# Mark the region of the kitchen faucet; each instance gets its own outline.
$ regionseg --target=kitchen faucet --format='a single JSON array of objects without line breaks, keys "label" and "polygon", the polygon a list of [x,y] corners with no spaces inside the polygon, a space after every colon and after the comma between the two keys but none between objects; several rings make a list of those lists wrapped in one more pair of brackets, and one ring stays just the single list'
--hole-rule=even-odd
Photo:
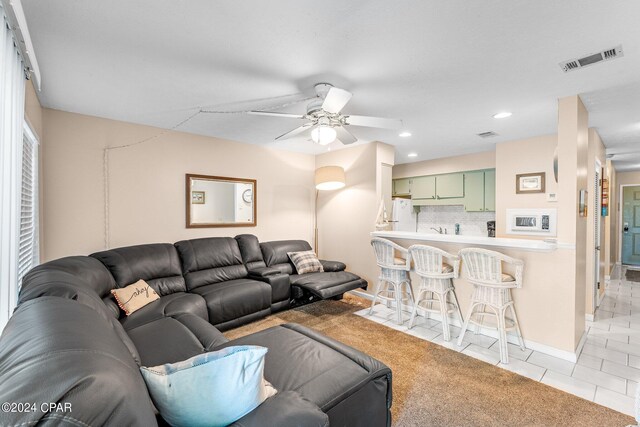
[{"label": "kitchen faucet", "polygon": [[[430,228],[435,231],[439,234],[443,234],[443,230],[442,227],[440,227],[437,229],[433,227]],[[446,235],[446,228],[444,232]]]}]

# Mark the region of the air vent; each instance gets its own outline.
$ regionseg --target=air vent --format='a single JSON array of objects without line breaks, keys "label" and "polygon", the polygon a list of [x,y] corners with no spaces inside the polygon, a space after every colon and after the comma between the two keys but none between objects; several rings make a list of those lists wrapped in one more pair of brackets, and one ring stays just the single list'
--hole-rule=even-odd
[{"label": "air vent", "polygon": [[605,50],[595,54],[591,54],[584,57],[566,61],[559,64],[562,70],[565,72],[576,70],[596,63],[613,59],[624,56],[621,45],[617,46],[617,47]]},{"label": "air vent", "polygon": [[483,132],[476,135],[482,138],[488,138],[498,136],[498,134],[492,131],[486,131],[488,132]]}]

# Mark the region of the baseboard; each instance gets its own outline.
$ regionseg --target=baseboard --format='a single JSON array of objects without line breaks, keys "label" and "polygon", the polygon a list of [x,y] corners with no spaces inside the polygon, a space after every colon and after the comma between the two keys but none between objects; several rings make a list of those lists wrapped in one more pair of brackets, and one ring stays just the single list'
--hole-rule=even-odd
[{"label": "baseboard", "polygon": [[[586,332],[582,337],[575,352],[563,350],[533,341],[524,339],[525,346],[529,349],[575,363],[586,340]],[[480,333],[493,338],[498,339],[498,334],[497,330],[480,327]],[[371,301],[373,300],[373,295],[359,290],[349,291],[349,293],[365,298]],[[519,345],[517,335],[507,334],[507,339],[509,343]],[[450,324],[458,327],[462,327],[458,319],[450,318],[449,321]],[[429,313],[431,318],[437,321],[441,321],[442,317],[437,313]],[[417,311],[418,315],[426,316],[426,312],[419,308]],[[409,306],[403,303],[403,310],[407,311],[411,311]],[[474,332],[470,327],[468,331]],[[391,306],[395,306],[394,302]]]}]

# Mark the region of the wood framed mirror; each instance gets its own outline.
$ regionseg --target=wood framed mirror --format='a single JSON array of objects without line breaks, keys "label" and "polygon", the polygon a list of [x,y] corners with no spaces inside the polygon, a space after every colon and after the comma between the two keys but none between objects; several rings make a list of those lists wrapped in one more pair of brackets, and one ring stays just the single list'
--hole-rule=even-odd
[{"label": "wood framed mirror", "polygon": [[249,179],[191,174],[186,174],[186,228],[240,227],[257,226],[257,180]]}]

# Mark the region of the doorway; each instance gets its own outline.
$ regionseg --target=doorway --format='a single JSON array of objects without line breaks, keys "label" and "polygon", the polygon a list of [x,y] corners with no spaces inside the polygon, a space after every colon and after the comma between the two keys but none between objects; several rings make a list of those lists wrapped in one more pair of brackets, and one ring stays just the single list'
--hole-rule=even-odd
[{"label": "doorway", "polygon": [[622,244],[621,253],[622,264],[636,266],[640,266],[640,185],[635,185],[631,186],[622,186],[622,219],[621,228],[622,232],[621,241]]}]

